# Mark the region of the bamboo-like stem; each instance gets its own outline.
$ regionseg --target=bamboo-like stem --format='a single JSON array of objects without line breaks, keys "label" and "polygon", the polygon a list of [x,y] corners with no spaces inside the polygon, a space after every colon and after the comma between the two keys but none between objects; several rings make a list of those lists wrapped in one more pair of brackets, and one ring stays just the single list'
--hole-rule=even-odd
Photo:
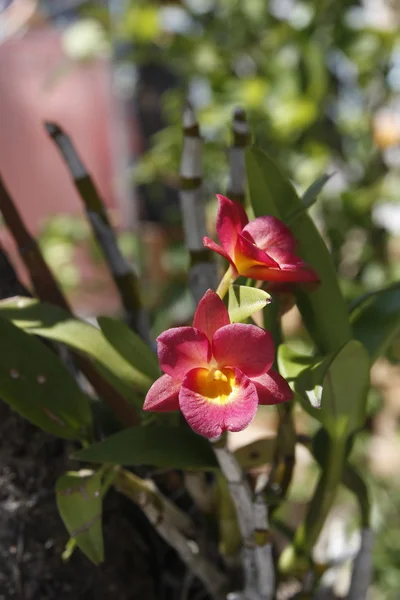
[{"label": "bamboo-like stem", "polygon": [[[187,516],[174,506],[172,513],[171,505],[156,488],[153,482],[143,480],[124,469],[119,469],[114,480],[115,488],[139,505],[160,536],[170,545],[174,548],[188,568],[200,579],[214,600],[225,600],[227,591],[227,581],[225,577],[201,552],[194,542],[190,542],[187,535]],[[181,519],[184,519],[185,525],[182,529]]]},{"label": "bamboo-like stem", "polygon": [[[212,441],[214,451],[222,472],[226,479],[233,503],[235,507],[238,523],[242,538],[242,558],[245,581],[245,587],[241,596],[245,600],[270,600],[273,595],[266,595],[266,590],[270,593],[269,584],[274,588],[274,581],[267,582],[264,574],[265,568],[269,573],[269,565],[264,563],[268,556],[269,552],[266,533],[268,529],[268,523],[266,507],[262,508],[263,500],[259,497],[254,504],[251,490],[235,457],[226,446],[226,433],[219,438]],[[259,531],[262,543],[257,544],[257,533]]]},{"label": "bamboo-like stem", "polygon": [[253,506],[254,516],[256,547],[256,557],[258,572],[258,585],[259,591],[263,600],[273,600],[275,591],[275,572],[272,553],[272,546],[269,526],[268,511],[268,507],[262,493],[257,493]]},{"label": "bamboo-like stem", "polygon": [[180,203],[183,219],[183,224],[185,236],[185,242],[190,254],[189,285],[196,304],[209,288],[214,289],[217,285],[217,273],[213,253],[203,247],[203,237],[207,234],[206,225],[204,200],[202,196],[202,148],[203,144],[198,123],[191,105],[187,102],[183,114],[183,126],[184,136],[182,156],[180,168]]},{"label": "bamboo-like stem", "polygon": [[[36,242],[26,227],[5,186],[0,176],[0,211],[9,230],[13,236],[22,259],[29,273],[32,284],[36,294],[40,299],[60,307],[70,312],[70,308],[43,256]],[[75,355],[76,362],[82,372],[101,398],[107,403],[124,426],[133,426],[138,425],[139,419],[135,410],[98,372],[88,359]]]},{"label": "bamboo-like stem", "polygon": [[368,590],[372,579],[372,557],[373,533],[370,528],[363,528],[361,531],[361,538],[360,547],[354,562],[349,592],[348,595],[348,600],[366,600],[368,594]]},{"label": "bamboo-like stem", "polygon": [[76,188],[82,201],[94,235],[101,248],[115,284],[118,290],[124,308],[126,321],[132,329],[139,333],[144,340],[149,341],[148,333],[147,318],[143,310],[139,290],[139,282],[131,266],[121,252],[119,248],[115,233],[109,220],[104,204],[94,183],[82,162],[70,139],[62,129],[56,124],[47,122],[45,126],[48,133],[57,146],[68,167],[73,179]]},{"label": "bamboo-like stem", "polygon": [[229,163],[229,181],[227,194],[230,199],[238,201],[244,206],[246,191],[246,178],[245,155],[245,148],[250,144],[250,134],[245,111],[238,107],[234,112],[232,124],[232,146],[228,149]]}]

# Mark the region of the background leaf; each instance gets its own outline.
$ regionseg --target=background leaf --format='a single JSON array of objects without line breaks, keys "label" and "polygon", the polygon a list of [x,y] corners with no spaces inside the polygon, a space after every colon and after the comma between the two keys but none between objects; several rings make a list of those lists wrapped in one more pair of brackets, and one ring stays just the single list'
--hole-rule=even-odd
[{"label": "background leaf", "polygon": [[356,302],[351,314],[351,322],[353,329],[354,337],[360,341],[367,349],[373,362],[381,355],[385,353],[391,342],[400,331],[400,281],[381,290],[365,295]]},{"label": "background leaf", "polygon": [[229,291],[228,310],[231,322],[232,323],[242,322],[259,310],[263,309],[271,300],[271,296],[266,292],[264,290],[251,287],[236,285],[231,285]]},{"label": "background leaf", "polygon": [[[63,343],[73,349],[83,353],[94,359],[102,373],[118,390],[128,401],[132,402],[134,389],[146,393],[154,379],[143,373],[133,364],[127,362],[114,348],[107,340],[99,329],[82,320],[75,318],[68,312],[53,305],[26,298],[12,298],[14,299],[0,302],[0,315],[11,320],[20,328],[31,334],[34,334]],[[142,348],[143,343],[140,339],[138,346],[138,357]],[[141,357],[138,362],[141,367],[144,360]]]},{"label": "background leaf", "polygon": [[102,529],[102,486],[103,468],[96,472],[85,470],[77,472],[69,472],[58,479],[56,485],[56,494],[58,510],[67,530],[84,554],[96,565],[104,561],[104,547]]},{"label": "background leaf", "polygon": [[214,454],[208,441],[187,428],[180,428],[160,426],[148,426],[144,427],[127,429],[89,447],[79,451],[74,455],[77,459],[90,462],[109,463],[123,465],[152,465],[157,467],[214,469],[218,466]]},{"label": "background leaf", "polygon": [[45,431],[62,438],[73,439],[87,439],[91,425],[92,417],[88,398],[82,391],[70,373],[57,356],[39,340],[25,333],[4,318],[0,318],[0,337],[2,344],[0,355],[0,397],[25,418]]}]

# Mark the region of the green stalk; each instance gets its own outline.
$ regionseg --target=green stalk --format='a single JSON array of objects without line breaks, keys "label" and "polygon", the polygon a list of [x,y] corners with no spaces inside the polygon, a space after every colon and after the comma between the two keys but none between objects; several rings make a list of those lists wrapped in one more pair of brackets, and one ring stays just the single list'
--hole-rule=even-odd
[{"label": "green stalk", "polygon": [[233,282],[235,279],[233,272],[232,267],[229,267],[225,273],[217,287],[216,292],[220,297],[222,299],[224,298],[228,291],[230,286]]},{"label": "green stalk", "polygon": [[287,548],[281,555],[279,563],[279,567],[282,573],[287,574],[296,571],[304,572],[308,566],[308,557],[321,532],[326,519],[335,499],[336,492],[341,481],[346,449],[345,439],[341,438],[336,440],[332,440],[329,447],[327,464],[322,472],[311,501],[309,505],[305,520],[302,525],[298,528],[292,545]]}]

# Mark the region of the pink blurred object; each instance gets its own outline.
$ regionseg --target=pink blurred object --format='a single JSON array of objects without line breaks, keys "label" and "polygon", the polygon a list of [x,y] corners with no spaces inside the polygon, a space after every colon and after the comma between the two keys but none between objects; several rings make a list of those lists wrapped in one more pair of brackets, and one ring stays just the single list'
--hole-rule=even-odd
[{"label": "pink blurred object", "polygon": [[[70,137],[86,167],[93,178],[108,208],[117,208],[116,194],[113,189],[113,166],[110,130],[113,120],[109,62],[104,59],[81,65],[71,64],[66,68],[67,62],[61,46],[61,32],[46,25],[27,31],[23,36],[9,39],[0,46],[0,167],[2,177],[26,224],[33,235],[37,235],[44,220],[53,215],[62,213],[83,214],[82,204],[73,185],[70,175],[54,143],[45,132],[43,122],[47,120],[57,122]],[[8,234],[3,228],[0,232],[0,238],[21,273],[21,265]],[[138,150],[137,129],[132,121],[129,133],[134,152]],[[26,277],[22,272],[22,277],[26,282]]]}]

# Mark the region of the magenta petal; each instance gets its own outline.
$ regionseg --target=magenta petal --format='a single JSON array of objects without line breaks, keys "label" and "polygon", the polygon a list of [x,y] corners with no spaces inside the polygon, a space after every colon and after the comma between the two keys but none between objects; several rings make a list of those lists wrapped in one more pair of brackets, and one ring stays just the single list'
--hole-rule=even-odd
[{"label": "magenta petal", "polygon": [[229,314],[221,298],[213,290],[208,290],[204,295],[200,301],[194,316],[193,326],[206,334],[209,340],[211,341],[214,334],[218,329],[226,325],[230,324]]},{"label": "magenta petal", "polygon": [[143,407],[144,410],[159,412],[165,412],[179,410],[179,403],[178,396],[181,385],[181,383],[173,380],[169,375],[164,375],[156,380],[147,393]]},{"label": "magenta petal", "polygon": [[176,380],[182,380],[186,373],[190,370],[196,367],[206,367],[211,359],[211,345],[206,335],[202,332],[192,327],[179,327],[170,329],[164,332],[157,338],[158,350],[158,357],[161,369]]},{"label": "magenta petal", "polygon": [[249,222],[245,211],[241,204],[234,202],[222,195],[217,195],[219,205],[216,222],[216,228],[222,246],[228,255],[232,256],[237,239],[237,236],[246,225]]},{"label": "magenta petal", "polygon": [[[258,395],[255,387],[247,377],[237,369],[225,370],[231,373],[229,388],[230,394],[225,398],[218,398],[211,394],[209,384],[203,385],[209,371],[202,369],[194,369],[185,376],[179,395],[179,402],[181,410],[190,427],[197,433],[208,438],[215,438],[225,431],[240,431],[247,427],[256,414],[258,403]],[[207,396],[203,393],[210,394]]]},{"label": "magenta petal", "polygon": [[255,384],[259,399],[259,403],[265,405],[271,405],[287,401],[293,398],[293,392],[284,378],[277,372],[271,369],[268,373],[265,373],[257,377],[251,378],[251,381]]},{"label": "magenta petal", "polygon": [[212,342],[213,354],[220,368],[226,366],[239,368],[247,377],[258,376],[270,369],[274,359],[274,347],[272,337],[270,333],[254,325],[250,325],[237,323],[225,326],[221,328],[214,334]]},{"label": "magenta petal", "polygon": [[219,254],[229,261],[234,268],[235,266],[231,258],[224,249],[209,238],[205,236],[204,238],[203,236],[203,245],[207,248]]},{"label": "magenta petal", "polygon": [[296,241],[290,229],[280,220],[272,216],[263,216],[252,220],[243,230],[243,235],[254,241],[255,245],[269,253],[269,249],[276,246],[287,250],[294,251],[296,246]]},{"label": "magenta petal", "polygon": [[[238,264],[242,263],[240,255],[242,255],[248,259],[257,263],[260,263],[264,265],[269,267],[273,267],[277,268],[279,266],[277,262],[263,250],[257,247],[248,239],[244,236],[240,235],[239,234],[236,247],[235,258],[236,263]],[[238,257],[238,252],[240,254]],[[247,260],[244,262],[248,262]]]}]

